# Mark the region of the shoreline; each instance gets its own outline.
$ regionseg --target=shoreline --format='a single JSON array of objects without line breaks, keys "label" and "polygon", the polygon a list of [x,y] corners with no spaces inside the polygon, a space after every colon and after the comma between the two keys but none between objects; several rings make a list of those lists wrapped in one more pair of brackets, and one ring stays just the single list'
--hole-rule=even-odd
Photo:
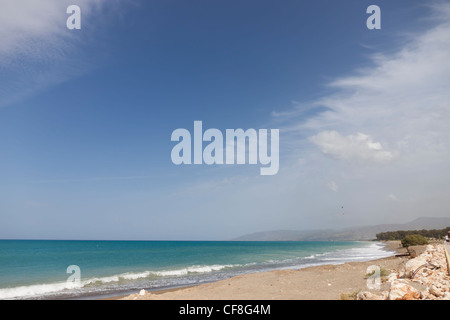
[{"label": "shoreline", "polygon": [[[274,270],[289,270],[329,264],[340,264],[346,261],[362,261],[370,259],[378,259],[394,254],[386,244],[380,241],[336,241],[312,241],[286,243],[280,242],[256,243],[220,243],[219,247],[234,248],[233,253],[229,250],[217,251],[217,244],[206,244],[206,251],[203,251],[204,243],[198,243],[189,244],[190,254],[194,254],[195,259],[183,258],[179,261],[184,261],[181,265],[166,263],[164,256],[152,256],[148,258],[144,255],[135,254],[136,258],[142,257],[149,262],[146,267],[134,268],[114,268],[113,262],[108,273],[98,269],[96,273],[85,271],[79,285],[72,287],[67,281],[59,280],[12,286],[0,289],[0,294],[4,300],[116,300],[139,292],[143,289],[160,294],[164,292],[180,290],[189,286],[195,286],[211,283],[245,274],[266,272]],[[85,250],[87,256],[97,260],[98,245],[92,251],[92,245]],[[168,247],[164,244],[149,243],[144,246],[139,245],[137,249]],[[115,257],[128,255],[128,244],[124,248],[118,247]],[[178,244],[169,243],[170,252],[177,252]],[[196,259],[200,257],[209,257],[211,255],[219,259]],[[199,252],[193,250],[197,247],[203,250]],[[224,259],[227,255],[231,256],[230,260]],[[67,256],[71,257],[70,249]]]},{"label": "shoreline", "polygon": [[[221,280],[191,286],[151,291],[142,291],[142,294],[137,293],[125,296],[110,297],[102,300],[274,300],[339,300],[346,296],[350,297],[360,291],[367,291],[367,267],[375,265],[385,272],[395,272],[401,269],[409,258],[405,257],[398,257],[394,255],[406,253],[405,249],[401,247],[400,241],[376,241],[384,244],[386,250],[392,252],[391,256],[374,260],[312,266],[298,269],[282,269],[244,274]],[[421,247],[416,248],[419,253],[425,249]],[[385,289],[382,284],[379,290],[373,292]]]}]

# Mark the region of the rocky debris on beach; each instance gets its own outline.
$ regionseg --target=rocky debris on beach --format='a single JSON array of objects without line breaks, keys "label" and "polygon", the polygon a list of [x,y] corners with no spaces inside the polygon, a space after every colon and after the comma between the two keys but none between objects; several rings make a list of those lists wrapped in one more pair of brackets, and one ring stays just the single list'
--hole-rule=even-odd
[{"label": "rocky debris on beach", "polygon": [[377,293],[366,291],[359,292],[355,299],[360,300],[450,300],[450,279],[448,272],[445,250],[444,245],[427,245],[425,251],[420,255],[407,261],[403,269],[393,273],[389,274],[386,280],[390,285],[388,290]]},{"label": "rocky debris on beach", "polygon": [[145,300],[149,298],[151,294],[152,293],[144,289],[141,289],[139,292],[139,293],[132,294],[125,297],[120,298],[119,300]]},{"label": "rocky debris on beach", "polygon": [[139,295],[142,295],[140,296],[145,295],[148,293],[145,289],[141,289],[139,293]]}]

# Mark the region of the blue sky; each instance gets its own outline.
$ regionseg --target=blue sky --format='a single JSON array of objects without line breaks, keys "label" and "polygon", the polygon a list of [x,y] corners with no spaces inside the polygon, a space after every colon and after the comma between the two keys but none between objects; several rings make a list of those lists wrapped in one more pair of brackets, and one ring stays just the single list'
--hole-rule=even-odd
[{"label": "blue sky", "polygon": [[[406,222],[420,216],[448,216],[449,199],[448,140],[450,48],[449,29],[450,6],[444,2],[414,1],[237,1],[109,1],[103,0],[59,1],[3,0],[1,4],[0,90],[0,238],[92,239],[229,239],[246,233],[275,229],[298,229],[337,228],[369,224]],[[280,129],[280,172],[275,176],[259,177],[259,166],[175,166],[171,160],[171,133],[178,128],[193,129],[194,120],[202,120],[205,128],[276,128]],[[82,11],[82,30],[67,30],[65,9],[71,4],[78,4]],[[368,30],[366,9],[373,3],[381,7],[382,30]]]}]

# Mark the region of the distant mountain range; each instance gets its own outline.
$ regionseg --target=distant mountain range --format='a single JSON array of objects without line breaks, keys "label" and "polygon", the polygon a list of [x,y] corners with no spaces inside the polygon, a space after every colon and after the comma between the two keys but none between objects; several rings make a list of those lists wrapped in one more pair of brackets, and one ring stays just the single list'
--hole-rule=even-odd
[{"label": "distant mountain range", "polygon": [[407,223],[401,224],[383,224],[371,226],[366,226],[349,228],[338,230],[305,230],[301,231],[289,230],[267,231],[254,233],[246,235],[233,239],[236,241],[333,241],[356,240],[372,240],[376,238],[376,234],[382,232],[404,230],[438,229],[443,229],[450,226],[450,217],[421,217]]}]

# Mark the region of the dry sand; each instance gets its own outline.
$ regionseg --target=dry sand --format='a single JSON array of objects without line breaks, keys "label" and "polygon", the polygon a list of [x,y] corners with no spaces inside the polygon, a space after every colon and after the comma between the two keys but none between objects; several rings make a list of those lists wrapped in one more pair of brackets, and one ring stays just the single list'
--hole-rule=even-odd
[{"label": "dry sand", "polygon": [[[167,291],[145,293],[144,295],[134,294],[120,299],[124,300],[271,300],[275,299],[282,300],[338,300],[351,295],[360,291],[371,291],[375,293],[385,290],[382,284],[380,290],[367,290],[367,270],[369,266],[375,265],[390,273],[401,269],[409,258],[392,256],[386,258],[363,262],[354,262],[337,265],[327,265],[311,267],[297,270],[276,270],[267,272],[253,273],[237,276],[212,283],[204,284],[196,286]],[[400,247],[399,241],[386,242],[388,247],[400,253],[405,253],[404,249]],[[420,255],[422,247],[417,247],[416,250]]]}]

